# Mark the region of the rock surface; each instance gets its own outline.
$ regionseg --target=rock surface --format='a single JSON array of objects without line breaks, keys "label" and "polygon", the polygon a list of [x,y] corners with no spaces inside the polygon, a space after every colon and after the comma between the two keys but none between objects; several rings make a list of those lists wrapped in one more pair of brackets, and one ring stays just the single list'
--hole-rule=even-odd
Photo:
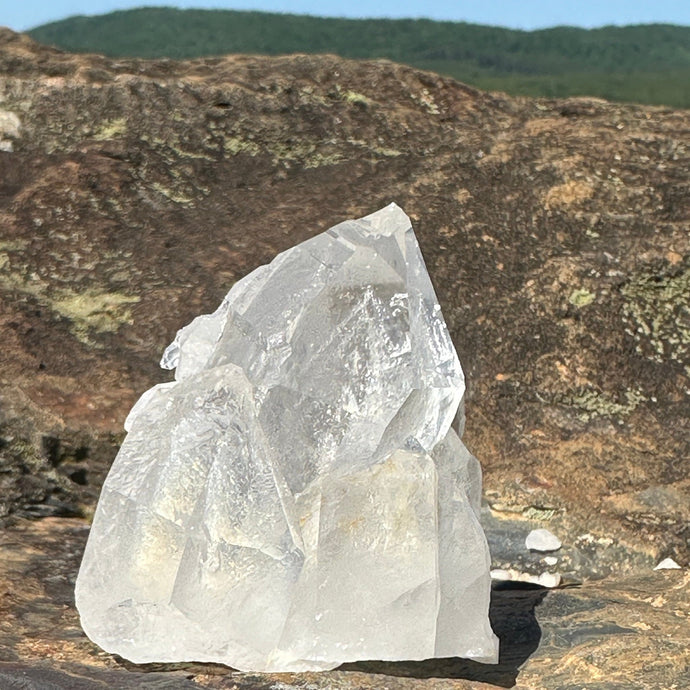
[{"label": "rock surface", "polygon": [[[615,105],[592,99],[529,100],[482,93],[443,78],[386,62],[353,62],[330,57],[232,57],[188,62],[121,60],[63,54],[3,29],[0,33],[0,399],[0,512],[4,522],[0,585],[3,680],[34,677],[34,686],[92,684],[125,686],[149,669],[127,668],[90,645],[79,630],[69,594],[85,539],[85,524],[119,444],[126,412],[141,393],[159,380],[157,356],[182,324],[217,305],[231,282],[335,220],[365,215],[393,199],[410,214],[468,381],[466,443],[484,466],[486,498],[482,516],[496,568],[563,574],[565,588],[551,591],[522,625],[509,618],[498,634],[521,649],[504,676],[483,680],[532,688],[681,687],[687,628],[690,419],[688,396],[690,248],[688,186],[690,113],[670,109]],[[362,669],[332,672],[328,680],[212,675],[217,669],[152,671],[152,687],[304,685],[482,687],[451,661],[446,668],[406,667],[410,676],[434,676],[435,680],[394,679]],[[564,541],[554,567],[524,549],[525,536],[538,527],[549,528]],[[684,570],[651,571],[665,557],[672,557]],[[512,596],[529,602],[529,591],[510,590]]]},{"label": "rock surface", "polygon": [[493,627],[501,641],[500,662],[495,666],[454,658],[412,662],[359,662],[329,672],[294,674],[260,674],[231,672],[227,667],[210,664],[152,664],[137,666],[100,650],[81,633],[73,596],[75,577],[88,532],[88,524],[79,518],[48,518],[38,521],[23,520],[0,536],[0,581],[4,589],[0,602],[0,688],[11,690],[77,690],[108,687],[123,688],[257,690],[387,688],[449,690],[485,690],[498,687],[515,687],[519,690],[553,690],[585,687],[600,690],[641,690],[686,687],[690,681],[687,656],[690,609],[687,596],[690,573],[677,570],[652,572],[589,582],[580,587],[567,587],[547,592],[541,587],[521,588],[509,583],[494,585],[490,614]]}]

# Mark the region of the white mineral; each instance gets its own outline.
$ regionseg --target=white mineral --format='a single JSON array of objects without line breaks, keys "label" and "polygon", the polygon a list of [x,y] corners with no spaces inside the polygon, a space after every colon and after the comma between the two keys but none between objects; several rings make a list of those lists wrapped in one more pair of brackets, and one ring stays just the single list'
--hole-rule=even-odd
[{"label": "white mineral", "polygon": [[681,569],[681,566],[675,561],[671,558],[666,558],[661,561],[655,566],[654,570],[675,569]]},{"label": "white mineral", "polygon": [[104,485],[76,585],[76,600],[85,632],[104,649],[136,662],[209,661],[253,671],[292,671],[330,669],[344,662],[365,659],[393,660],[461,656],[487,662],[497,661],[497,641],[488,622],[490,587],[488,548],[478,520],[481,469],[451,426],[464,392],[464,377],[408,217],[393,204],[367,217],[342,223],[287,251],[235,284],[214,314],[199,316],[179,333],[163,355],[162,366],[176,370],[174,382],[154,386],[136,403],[125,423],[129,433]]},{"label": "white mineral", "polygon": [[493,580],[523,582],[537,585],[548,588],[554,588],[559,586],[562,580],[561,575],[557,573],[544,572],[538,575],[523,572],[512,569],[494,569],[490,571],[490,575]]},{"label": "white mineral", "polygon": [[554,551],[560,549],[562,545],[561,540],[547,529],[540,528],[531,531],[526,538],[525,543],[526,548],[533,551],[546,552]]}]

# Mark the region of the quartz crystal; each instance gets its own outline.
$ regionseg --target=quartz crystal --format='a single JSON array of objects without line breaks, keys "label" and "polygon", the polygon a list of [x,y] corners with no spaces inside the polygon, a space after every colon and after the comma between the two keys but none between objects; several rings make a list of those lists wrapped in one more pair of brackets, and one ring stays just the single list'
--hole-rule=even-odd
[{"label": "quartz crystal", "polygon": [[478,520],[482,471],[450,423],[462,423],[463,374],[408,217],[394,203],[370,216],[344,222],[288,250],[236,283],[214,314],[199,316],[181,330],[163,355],[162,367],[175,370],[175,381],[154,386],[137,401],[125,423],[128,434],[104,484],[76,585],[76,601],[84,631],[103,648],[135,662],[209,661],[251,671],[323,670],[361,659],[404,660],[459,656],[495,663],[498,644],[488,622],[490,587],[488,548]]}]

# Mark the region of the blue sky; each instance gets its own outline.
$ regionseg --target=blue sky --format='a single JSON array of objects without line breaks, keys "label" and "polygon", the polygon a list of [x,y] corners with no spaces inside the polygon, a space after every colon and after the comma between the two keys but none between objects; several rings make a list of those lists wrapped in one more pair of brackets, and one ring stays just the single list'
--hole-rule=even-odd
[{"label": "blue sky", "polygon": [[237,2],[206,0],[179,2],[148,0],[0,0],[0,24],[18,31],[76,14],[99,14],[139,6],[165,5],[182,7],[246,9],[330,16],[362,17],[367,16],[406,17],[423,17],[506,26],[513,28],[532,29],[564,24],[587,27],[656,22],[690,25],[690,0],[581,0],[574,2],[567,0],[431,0],[381,0],[374,5],[363,0],[351,0],[346,3],[340,0],[237,0]]}]

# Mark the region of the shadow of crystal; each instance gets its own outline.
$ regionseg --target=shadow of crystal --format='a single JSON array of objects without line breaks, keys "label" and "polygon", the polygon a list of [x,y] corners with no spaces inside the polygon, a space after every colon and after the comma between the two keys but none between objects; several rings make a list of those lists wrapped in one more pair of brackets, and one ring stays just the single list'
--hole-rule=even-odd
[{"label": "shadow of crystal", "polygon": [[453,678],[484,682],[507,688],[515,685],[520,668],[538,647],[541,637],[541,630],[535,615],[535,609],[543,601],[549,590],[537,585],[515,582],[493,582],[489,615],[492,626],[500,641],[499,664],[483,664],[467,659],[455,658],[432,659],[421,661],[402,661],[398,662],[366,661],[344,664],[337,670],[382,674],[393,676],[420,678]]}]

